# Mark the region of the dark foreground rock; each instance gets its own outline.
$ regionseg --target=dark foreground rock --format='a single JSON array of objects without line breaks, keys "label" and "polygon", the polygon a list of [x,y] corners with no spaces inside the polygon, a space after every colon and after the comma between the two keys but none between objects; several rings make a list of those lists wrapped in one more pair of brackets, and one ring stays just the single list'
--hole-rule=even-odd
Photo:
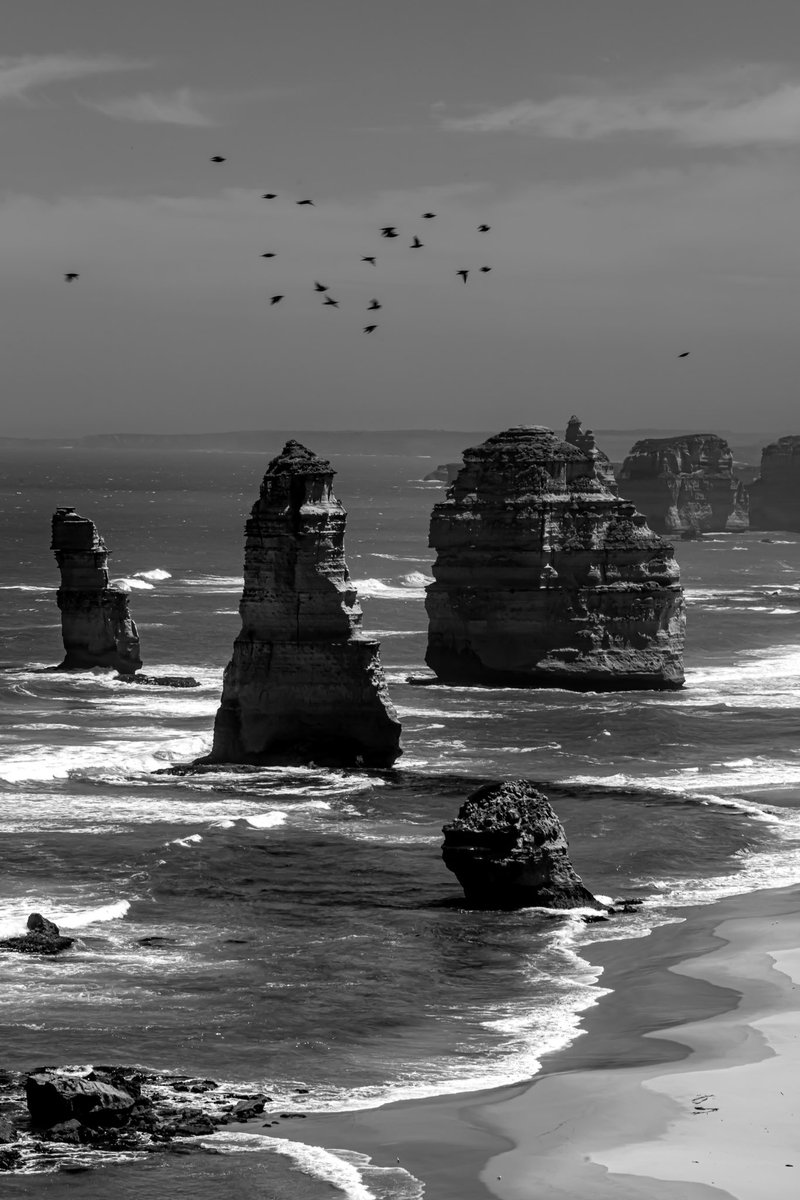
[{"label": "dark foreground rock", "polygon": [[604,908],[584,885],[571,864],[565,831],[545,795],[529,780],[520,779],[501,783],[487,784],[470,795],[459,811],[457,818],[443,828],[444,838],[442,857],[447,868],[454,872],[464,890],[466,903],[473,908],[507,910],[533,906],[563,909],[581,907]]},{"label": "dark foreground rock", "polygon": [[0,940],[0,951],[15,951],[20,953],[50,956],[56,955],[73,945],[74,939],[62,936],[56,924],[36,912],[28,917],[26,934]]},{"label": "dark foreground rock", "polygon": [[138,632],[129,610],[129,596],[127,592],[110,584],[108,569],[109,552],[92,521],[79,515],[73,507],[59,507],[52,518],[52,544],[62,580],[56,596],[61,617],[65,657],[59,669],[85,669],[111,667],[126,675],[135,673],[142,665]]},{"label": "dark foreground rock", "polygon": [[25,1157],[46,1151],[60,1160],[64,1169],[71,1169],[70,1148],[103,1152],[133,1151],[148,1152],[162,1150],[203,1151],[203,1145],[175,1142],[207,1135],[230,1123],[244,1123],[262,1114],[270,1097],[227,1089],[208,1079],[152,1072],[125,1066],[99,1066],[93,1069],[38,1067],[28,1074],[0,1072],[0,1171],[25,1167]]},{"label": "dark foreground rock", "polygon": [[135,675],[119,675],[119,682],[174,688],[192,688],[200,686],[200,682],[191,676],[177,676],[173,675],[159,676],[137,674]]}]

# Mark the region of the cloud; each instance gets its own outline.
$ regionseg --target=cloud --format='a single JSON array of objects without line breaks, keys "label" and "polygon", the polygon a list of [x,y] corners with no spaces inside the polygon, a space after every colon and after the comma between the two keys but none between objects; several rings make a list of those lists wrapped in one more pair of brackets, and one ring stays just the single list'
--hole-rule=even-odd
[{"label": "cloud", "polygon": [[91,56],[68,54],[50,54],[12,58],[0,56],[0,99],[21,99],[31,90],[49,85],[103,73],[146,68],[150,63],[122,59],[114,56]]},{"label": "cloud", "polygon": [[544,101],[525,100],[461,117],[438,114],[441,128],[450,131],[482,133],[526,133],[557,139],[592,141],[627,134],[657,134],[684,145],[703,147],[721,147],[800,144],[800,81],[777,81],[774,70],[756,67],[746,67],[733,71],[712,72],[704,76],[668,81],[659,87],[621,94],[567,94]]},{"label": "cloud", "polygon": [[194,127],[210,127],[219,123],[201,109],[198,96],[189,88],[182,88],[170,93],[142,93],[132,96],[99,101],[86,102],[88,106],[109,117],[126,120],[172,124]]}]

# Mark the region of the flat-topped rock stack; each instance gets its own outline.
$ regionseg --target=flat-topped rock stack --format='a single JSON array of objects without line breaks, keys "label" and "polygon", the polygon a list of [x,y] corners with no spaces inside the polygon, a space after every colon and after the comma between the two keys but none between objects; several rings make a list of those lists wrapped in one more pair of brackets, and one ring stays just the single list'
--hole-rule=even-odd
[{"label": "flat-topped rock stack", "polygon": [[800,531],[800,436],[791,435],[782,437],[762,449],[760,478],[750,485],[751,503],[751,528]]},{"label": "flat-topped rock stack", "polygon": [[332,491],[334,467],[292,439],[269,465],[246,528],[244,588],[240,605],[242,628],[225,672],[221,703],[216,717],[212,752],[203,762],[236,763],[283,763],[314,762],[326,765],[388,767],[399,757],[400,724],[389,700],[377,641],[368,639],[361,630],[362,614],[344,558],[345,511]]},{"label": "flat-topped rock stack", "polygon": [[128,593],[109,584],[108,562],[109,552],[92,521],[79,515],[73,507],[58,507],[52,519],[52,547],[61,575],[61,583],[56,597],[61,614],[62,634],[66,655],[59,669],[90,669],[96,667],[114,668],[124,675],[132,675],[142,667],[138,632],[130,613]]},{"label": "flat-topped rock stack", "polygon": [[677,688],[683,684],[684,602],[673,547],[650,529],[633,504],[618,497],[607,460],[587,441],[581,443],[571,422],[572,440],[564,440],[543,426],[516,426],[464,452],[464,465],[444,500],[433,507],[429,543],[437,555],[426,599],[429,627],[426,663],[443,682],[600,690]]},{"label": "flat-topped rock stack", "polygon": [[713,434],[694,434],[667,438],[643,439],[635,443],[617,475],[621,493],[641,510],[654,530],[670,533],[724,531],[747,529],[749,525],[749,499],[744,485],[733,474],[733,456],[727,441]]}]

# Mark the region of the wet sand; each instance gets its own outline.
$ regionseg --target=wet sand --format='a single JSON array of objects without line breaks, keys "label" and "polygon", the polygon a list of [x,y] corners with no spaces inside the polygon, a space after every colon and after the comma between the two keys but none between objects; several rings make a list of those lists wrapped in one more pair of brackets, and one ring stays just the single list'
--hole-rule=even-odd
[{"label": "wet sand", "polygon": [[583,1034],[568,1047],[544,1058],[542,1072],[531,1082],[492,1091],[393,1104],[377,1109],[281,1122],[280,1135],[308,1143],[366,1153],[380,1166],[402,1165],[425,1184],[425,1200],[577,1200],[719,1200],[731,1196],[739,1200],[793,1200],[800,1192],[800,1011],[800,887],[737,896],[713,905],[680,910],[683,922],[660,927],[647,938],[595,943],[581,954],[604,968],[600,985],[614,989],[583,1015]]}]

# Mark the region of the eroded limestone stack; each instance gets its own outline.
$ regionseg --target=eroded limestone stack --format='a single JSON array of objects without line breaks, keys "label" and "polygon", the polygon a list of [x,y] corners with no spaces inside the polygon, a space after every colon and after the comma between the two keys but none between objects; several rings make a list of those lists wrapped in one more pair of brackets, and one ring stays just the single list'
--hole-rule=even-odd
[{"label": "eroded limestone stack", "polygon": [[205,762],[246,763],[315,762],[330,765],[387,767],[399,756],[400,725],[388,696],[377,641],[368,639],[361,630],[362,614],[343,554],[346,513],[332,491],[333,467],[292,439],[268,467],[246,529],[244,587],[240,608],[242,627],[225,673],[221,703],[215,721],[213,748]]},{"label": "eroded limestone stack", "polygon": [[124,675],[132,674],[142,667],[138,632],[130,613],[128,592],[109,585],[108,562],[109,552],[92,521],[79,515],[73,507],[59,507],[52,518],[52,545],[61,576],[57,599],[61,614],[63,643],[67,654],[59,669],[114,668]]},{"label": "eroded limestone stack", "polygon": [[505,910],[531,906],[558,908],[585,907],[604,908],[584,885],[572,866],[564,828],[546,797],[529,780],[520,779],[501,783],[487,784],[472,793],[461,807],[455,820],[443,828],[442,858],[447,868],[454,872],[464,890],[466,902],[470,907]]},{"label": "eroded limestone stack", "polygon": [[751,527],[760,530],[800,530],[800,435],[785,436],[763,448],[762,453],[760,478],[751,485]]},{"label": "eroded limestone stack", "polygon": [[464,466],[444,500],[433,507],[429,544],[438,553],[426,599],[429,627],[426,661],[439,678],[450,683],[567,687],[588,690],[680,687],[683,682],[684,602],[673,547],[652,531],[634,505],[618,497],[607,466],[595,448],[562,439],[542,426],[517,426],[465,451]]},{"label": "eroded limestone stack", "polygon": [[621,493],[641,510],[654,530],[670,532],[703,532],[747,529],[749,524],[747,489],[733,474],[733,456],[726,440],[712,434],[698,434],[667,438],[644,439],[635,443],[620,470],[618,480]]}]

